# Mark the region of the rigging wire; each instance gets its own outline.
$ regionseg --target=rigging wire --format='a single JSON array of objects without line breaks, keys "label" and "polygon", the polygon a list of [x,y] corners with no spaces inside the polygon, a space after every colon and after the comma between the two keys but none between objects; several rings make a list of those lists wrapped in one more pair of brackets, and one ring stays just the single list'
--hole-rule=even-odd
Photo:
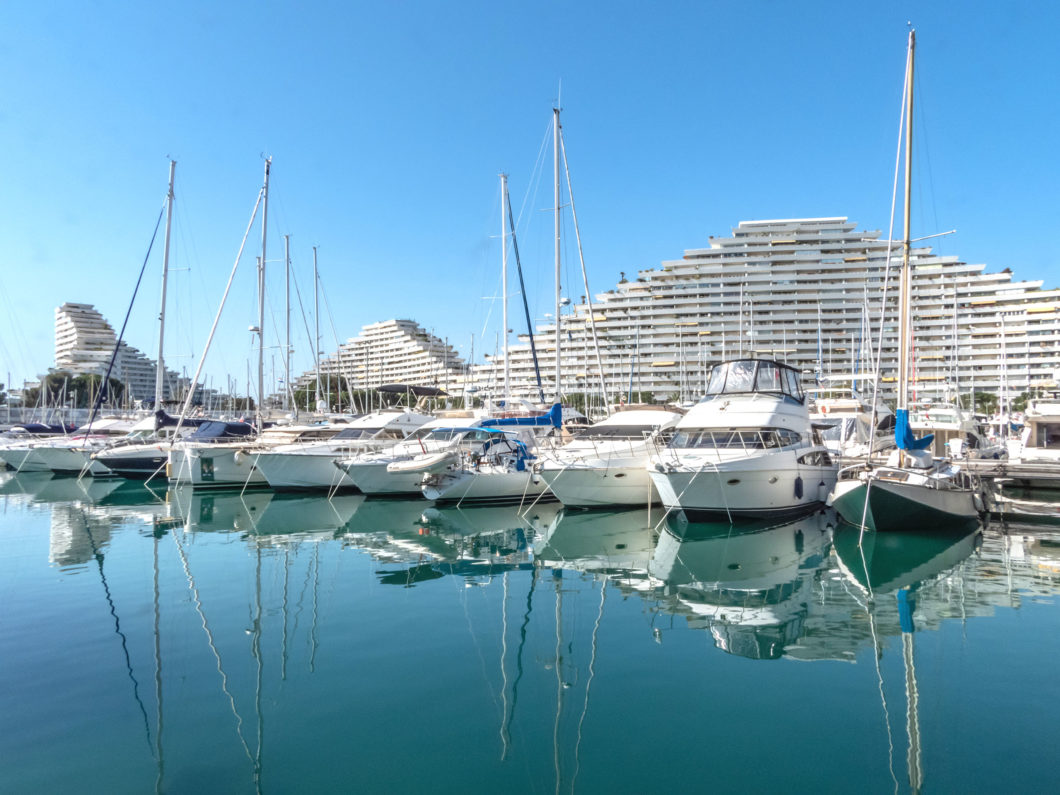
[{"label": "rigging wire", "polygon": [[91,411],[88,423],[89,433],[95,417],[102,403],[104,395],[109,393],[109,384],[111,373],[122,344],[127,324],[150,256],[165,209],[165,203],[161,209],[138,277],[133,292],[121,329],[117,337],[112,354]]}]

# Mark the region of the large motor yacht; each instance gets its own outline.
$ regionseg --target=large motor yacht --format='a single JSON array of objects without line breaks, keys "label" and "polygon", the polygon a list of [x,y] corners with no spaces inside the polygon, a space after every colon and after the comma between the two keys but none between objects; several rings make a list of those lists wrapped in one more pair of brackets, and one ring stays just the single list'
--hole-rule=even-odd
[{"label": "large motor yacht", "polygon": [[693,518],[728,518],[794,515],[822,504],[835,484],[837,468],[810,419],[798,372],[788,365],[765,359],[741,359],[717,365],[712,369],[705,396],[677,425],[673,439],[649,458],[648,470],[665,507],[683,510]]}]

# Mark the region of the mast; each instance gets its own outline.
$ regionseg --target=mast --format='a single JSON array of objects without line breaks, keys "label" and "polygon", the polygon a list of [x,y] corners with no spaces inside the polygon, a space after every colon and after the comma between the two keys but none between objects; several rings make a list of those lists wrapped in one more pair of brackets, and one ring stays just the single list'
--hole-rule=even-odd
[{"label": "mast", "polygon": [[[559,138],[561,147],[568,191],[572,212],[572,217],[576,239],[583,284],[586,294],[589,324],[593,338],[595,356],[600,378],[601,395],[605,412],[609,417],[611,413],[608,397],[605,373],[602,364],[600,353],[591,294],[589,287],[575,205],[568,161],[566,155],[565,144],[561,133]],[[583,352],[583,359],[586,363],[586,369],[588,372],[588,359],[587,354]]]},{"label": "mast", "polygon": [[909,32],[906,78],[905,161],[905,191],[903,253],[899,292],[899,344],[898,359],[899,363],[897,405],[897,410],[907,410],[909,371],[911,286],[910,257],[911,242],[910,233],[911,199],[912,148],[913,79],[915,40],[915,31]]},{"label": "mast", "polygon": [[166,302],[172,214],[174,198],[174,184],[176,161],[170,160],[169,179],[167,198],[167,210],[164,240],[161,292],[161,302],[159,316],[159,338],[155,387],[155,410],[159,411],[163,404],[164,368],[163,354],[164,324]]},{"label": "mast", "polygon": [[284,234],[285,246],[285,309],[286,331],[285,358],[284,373],[285,387],[283,401],[283,407],[286,412],[290,406],[289,398],[291,394],[290,373],[291,344],[290,327],[290,271],[289,234]]},{"label": "mast", "polygon": [[319,405],[321,386],[320,359],[319,306],[319,284],[317,262],[317,246],[313,246],[314,299],[315,336],[314,339],[314,349],[313,353],[314,357],[316,377],[316,390],[315,401]]},{"label": "mast", "polygon": [[507,275],[508,271],[507,258],[507,225],[506,210],[508,197],[507,174],[500,173],[501,185],[502,267],[502,318],[504,338],[504,392],[505,408],[509,408],[510,390],[509,324],[508,315],[508,298]]},{"label": "mast", "polygon": [[561,329],[560,313],[561,305],[561,246],[560,217],[560,173],[559,169],[560,111],[559,107],[555,107],[553,111],[554,115],[553,131],[554,135],[554,191],[555,283],[556,290],[555,305],[555,402],[559,402],[561,394],[561,370],[560,351]]},{"label": "mast", "polygon": [[257,409],[258,427],[259,433],[263,426],[264,390],[264,326],[265,304],[265,277],[268,203],[268,193],[271,162],[271,158],[266,158],[265,163],[263,191],[263,205],[261,239],[261,253],[258,265],[258,335],[259,339],[258,352],[258,404]]}]

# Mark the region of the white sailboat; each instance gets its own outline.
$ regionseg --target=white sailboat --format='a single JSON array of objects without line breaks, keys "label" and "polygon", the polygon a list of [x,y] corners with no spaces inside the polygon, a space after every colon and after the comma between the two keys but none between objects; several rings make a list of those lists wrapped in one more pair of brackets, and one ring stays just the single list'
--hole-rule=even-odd
[{"label": "white sailboat", "polygon": [[903,256],[899,290],[899,363],[895,437],[897,448],[889,454],[885,466],[871,463],[843,468],[830,499],[842,519],[871,530],[886,531],[948,527],[976,520],[983,506],[977,480],[947,460],[934,458],[926,449],[932,442],[932,436],[915,439],[910,423],[908,401],[912,338],[911,317],[912,275],[910,261],[910,229],[913,83],[915,31],[909,33],[905,82],[905,194]]},{"label": "white sailboat", "polygon": [[[559,109],[553,108],[555,261],[556,283],[555,328],[555,401],[547,416],[485,420],[484,426],[520,428],[520,438],[506,438],[490,445],[475,457],[462,456],[448,464],[445,469],[430,471],[424,475],[422,486],[424,495],[430,500],[464,503],[480,501],[496,502],[533,500],[547,494],[547,485],[532,472],[533,449],[538,438],[562,426],[561,389],[561,351],[560,240],[560,173],[559,169],[561,140]],[[507,254],[507,231],[510,215],[506,215],[508,199],[506,175],[502,175],[502,274],[502,289],[506,290]],[[509,389],[507,329],[507,311],[505,307],[505,396]],[[538,433],[530,433],[530,428],[536,428]]]}]

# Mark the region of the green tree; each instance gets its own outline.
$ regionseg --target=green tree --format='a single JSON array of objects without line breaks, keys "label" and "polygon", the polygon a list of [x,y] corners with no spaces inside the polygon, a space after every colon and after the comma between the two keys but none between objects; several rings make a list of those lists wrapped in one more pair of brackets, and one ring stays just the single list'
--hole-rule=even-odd
[{"label": "green tree", "polygon": [[27,390],[24,401],[24,405],[43,405],[50,406],[65,405],[77,408],[91,408],[102,392],[101,406],[119,406],[124,396],[125,388],[121,382],[114,378],[109,379],[107,386],[103,388],[103,377],[95,374],[74,375],[66,371],[52,371],[42,379],[40,387]]}]

